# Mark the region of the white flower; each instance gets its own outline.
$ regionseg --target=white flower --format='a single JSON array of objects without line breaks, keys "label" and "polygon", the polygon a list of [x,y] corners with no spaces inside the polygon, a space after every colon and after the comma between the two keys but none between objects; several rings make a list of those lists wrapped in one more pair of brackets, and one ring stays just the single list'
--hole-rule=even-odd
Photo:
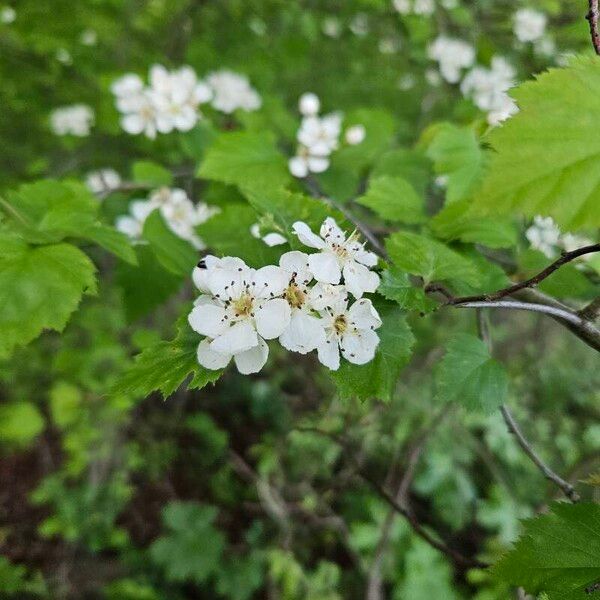
[{"label": "white flower", "polygon": [[556,250],[559,244],[560,235],[560,231],[552,218],[549,217],[535,216],[533,225],[527,229],[525,235],[532,248],[540,251],[549,258],[553,258],[556,254]]},{"label": "white flower", "polygon": [[456,83],[460,80],[461,70],[472,66],[475,59],[475,51],[473,47],[463,40],[450,38],[444,36],[440,36],[430,45],[428,50],[430,58],[438,62],[441,75],[444,79],[450,83]]},{"label": "white flower", "polygon": [[304,116],[313,116],[317,115],[320,109],[320,101],[317,95],[310,92],[306,92],[300,97],[298,105],[300,113]]},{"label": "white flower", "polygon": [[478,65],[468,73],[463,80],[460,87],[463,95],[471,98],[476,106],[482,110],[488,112],[488,122],[493,125],[498,124],[519,110],[507,92],[514,84],[515,70],[503,57],[496,56],[492,59],[490,69]]},{"label": "white flower", "polygon": [[275,232],[270,232],[264,235],[264,237],[261,233],[260,226],[257,222],[250,227],[250,232],[253,237],[257,239],[261,239],[268,247],[273,247],[287,243],[287,239],[279,233]]},{"label": "white flower", "polygon": [[304,178],[310,173],[320,173],[326,171],[329,166],[330,162],[328,158],[323,156],[317,156],[310,153],[309,149],[303,146],[299,146],[296,156],[289,159],[288,164],[289,169],[292,175],[299,178]]},{"label": "white flower", "polygon": [[321,27],[322,31],[326,36],[337,39],[341,34],[341,25],[339,19],[333,16],[330,16],[325,18],[322,22]]},{"label": "white flower", "polygon": [[154,139],[157,133],[156,118],[156,110],[149,95],[148,91],[144,90],[141,94],[129,96],[126,100],[121,100],[121,106],[127,105],[127,110],[121,111],[124,113],[121,119],[121,126],[128,134],[137,135],[143,133],[150,139]]},{"label": "white flower", "polygon": [[207,272],[206,276],[198,278],[202,291],[207,288],[210,293],[198,299],[188,318],[191,327],[197,332],[208,337],[210,341],[199,347],[198,360],[205,368],[214,369],[216,363],[221,365],[233,357],[240,372],[251,373],[259,371],[265,363],[268,355],[268,348],[264,340],[278,338],[290,322],[291,311],[288,303],[282,296],[289,282],[289,275],[281,267],[267,266],[257,270],[251,269],[238,259],[229,256],[221,260],[212,258],[204,264]]},{"label": "white flower", "polygon": [[[559,239],[559,245],[567,252],[571,252],[590,245],[594,244],[594,241],[586,237],[570,233],[566,233]],[[587,261],[591,259],[593,255],[591,253],[580,256],[579,260]]]},{"label": "white flower", "polygon": [[95,194],[102,194],[119,188],[121,184],[121,176],[113,169],[101,169],[101,170],[90,172],[86,178],[86,184],[89,190]]},{"label": "white flower", "polygon": [[246,111],[251,111],[259,109],[262,103],[260,96],[251,86],[248,80],[245,76],[226,70],[210,73],[206,78],[208,85],[212,88],[213,94],[213,98],[211,104],[215,109],[228,114],[232,113],[238,109],[242,109]]},{"label": "white flower", "polygon": [[280,267],[285,271],[288,277],[288,283],[283,294],[290,308],[290,321],[279,337],[281,345],[291,351],[304,354],[315,349],[325,342],[325,332],[323,322],[313,312],[314,307],[311,303],[308,284],[312,281],[313,277],[308,264],[309,256],[299,251],[292,251],[281,255],[279,263]]},{"label": "white flower", "polygon": [[439,86],[441,82],[441,78],[440,74],[436,69],[430,68],[431,69],[426,69],[425,74],[425,79],[428,84],[434,87]]},{"label": "white flower", "polygon": [[141,237],[145,221],[149,215],[156,207],[149,202],[144,200],[137,200],[130,203],[129,210],[130,214],[118,217],[115,224],[116,229],[120,231],[132,239],[136,240]]},{"label": "white flower", "polygon": [[73,61],[72,57],[70,53],[67,49],[63,48],[61,48],[56,51],[56,59],[61,63],[65,65],[71,65]]},{"label": "white flower", "polygon": [[327,156],[338,147],[340,133],[341,131],[341,115],[338,113],[333,113],[322,117],[315,116],[305,117],[302,121],[301,126],[297,134],[297,138],[300,143],[309,150],[310,154],[318,156]]},{"label": "white flower", "polygon": [[323,283],[338,284],[343,276],[345,286],[352,295],[359,299],[365,292],[375,292],[379,284],[379,276],[368,268],[377,265],[377,255],[364,249],[364,245],[359,242],[355,231],[346,239],[345,233],[341,230],[333,218],[327,217],[321,227],[319,236],[312,232],[306,223],[298,221],[293,224],[293,231],[304,245],[321,251],[309,256],[308,262],[315,279]]},{"label": "white flower", "polygon": [[403,15],[413,14],[425,16],[433,14],[435,10],[435,4],[434,0],[393,0],[393,5],[396,11]]},{"label": "white flower", "polygon": [[379,41],[378,46],[379,51],[383,54],[392,54],[400,51],[401,43],[398,37],[385,37]]},{"label": "white flower", "polygon": [[315,310],[319,311],[336,306],[341,301],[346,301],[348,297],[347,291],[344,285],[335,285],[327,283],[318,282],[309,289],[309,300],[310,304]]},{"label": "white flower", "polygon": [[553,38],[547,35],[537,40],[536,40],[534,48],[536,53],[542,56],[547,57],[551,57],[555,55],[557,51],[556,44]]},{"label": "white flower", "polygon": [[363,142],[366,136],[366,130],[364,126],[360,124],[358,124],[348,128],[345,133],[345,139],[347,143],[351,145],[355,145],[359,144]]},{"label": "white flower", "polygon": [[359,299],[348,309],[347,301],[341,300],[332,307],[321,312],[321,317],[324,322],[326,341],[317,348],[319,361],[333,371],[340,367],[340,354],[350,362],[359,365],[365,364],[373,359],[380,339],[374,330],[380,327],[382,323],[380,317],[369,299]]},{"label": "white flower", "polygon": [[547,22],[547,18],[545,14],[530,8],[524,8],[517,11],[514,16],[514,21],[513,30],[515,35],[520,42],[533,42],[541,38],[544,34]]},{"label": "white flower", "polygon": [[368,16],[364,13],[357,13],[350,22],[349,27],[350,31],[357,36],[362,37],[366,36],[368,34],[369,30]]},{"label": "white flower", "polygon": [[80,39],[80,43],[85,46],[96,46],[98,37],[96,31],[92,29],[85,29],[81,34]]},{"label": "white flower", "polygon": [[0,11],[0,21],[4,24],[9,24],[13,23],[16,19],[17,14],[13,7],[8,6],[4,6]]},{"label": "white flower", "polygon": [[50,117],[51,128],[55,134],[60,136],[71,135],[78,137],[84,137],[89,135],[95,116],[92,108],[83,104],[75,104],[75,105],[58,108],[53,111]]}]

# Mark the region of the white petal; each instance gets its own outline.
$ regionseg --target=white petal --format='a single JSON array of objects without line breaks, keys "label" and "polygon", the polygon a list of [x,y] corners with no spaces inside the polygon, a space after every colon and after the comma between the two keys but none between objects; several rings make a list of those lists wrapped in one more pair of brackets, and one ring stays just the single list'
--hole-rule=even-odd
[{"label": "white petal", "polygon": [[225,319],[226,311],[222,306],[211,303],[203,303],[195,306],[188,316],[188,321],[193,330],[201,334],[214,338],[223,333],[229,328],[229,322]]},{"label": "white petal", "polygon": [[256,270],[252,282],[252,291],[257,298],[269,298],[281,296],[288,285],[290,280],[290,275],[279,266],[269,265]]},{"label": "white petal", "polygon": [[313,233],[307,224],[297,220],[292,227],[293,231],[297,236],[301,243],[312,248],[321,249],[325,246],[325,242],[320,237]]},{"label": "white petal", "polygon": [[285,253],[280,257],[279,264],[290,276],[294,276],[297,283],[301,283],[308,284],[312,279],[312,273],[310,270],[308,261],[309,255],[299,251],[291,251],[286,253]]},{"label": "white petal", "polygon": [[378,275],[362,265],[353,261],[347,261],[343,268],[344,282],[349,292],[359,299],[365,292],[375,292],[379,285],[380,281]]},{"label": "white petal", "polygon": [[317,282],[310,290],[308,296],[308,301],[311,307],[318,311],[320,311],[328,307],[336,306],[340,300],[345,301],[347,298],[347,293],[346,288],[342,285],[335,285]]},{"label": "white petal", "polygon": [[369,329],[358,332],[354,332],[344,335],[340,343],[340,348],[343,356],[350,362],[354,364],[361,365],[370,361],[374,358],[377,347],[379,343],[379,337],[375,332]]},{"label": "white petal", "polygon": [[136,135],[141,133],[146,128],[146,122],[140,115],[133,113],[124,116],[121,120],[121,125],[124,131],[130,134]]},{"label": "white petal", "polygon": [[117,230],[132,238],[136,238],[142,235],[142,224],[138,220],[133,218],[129,216],[122,216],[117,218],[115,225]]},{"label": "white petal", "polygon": [[307,160],[308,162],[308,167],[311,172],[316,173],[320,173],[324,172],[329,168],[330,162],[328,158],[321,156],[310,155]]},{"label": "white petal", "polygon": [[290,321],[291,310],[286,300],[279,298],[264,302],[255,312],[255,318],[256,328],[259,334],[266,339],[273,339],[280,336],[288,325]]},{"label": "white petal", "polygon": [[291,174],[295,177],[300,178],[305,178],[308,174],[308,165],[306,160],[303,157],[297,156],[292,158],[288,162],[288,167]]},{"label": "white petal", "polygon": [[375,329],[381,326],[382,322],[377,311],[373,306],[371,301],[367,299],[360,299],[351,306],[348,312],[349,321],[358,329]]},{"label": "white petal", "polygon": [[289,324],[279,338],[281,345],[288,350],[304,354],[315,349],[325,343],[325,332],[323,324],[321,320],[300,310],[293,310]]},{"label": "white petal", "polygon": [[208,279],[208,285],[212,294],[221,299],[238,299],[246,290],[246,285],[252,282],[253,270],[239,266],[237,267],[229,266],[220,267],[210,271]]},{"label": "white petal", "polygon": [[205,293],[209,293],[210,291],[208,284],[209,270],[206,268],[194,267],[192,274],[192,278],[194,283],[199,290]]},{"label": "white petal", "polygon": [[199,364],[208,369],[213,370],[218,370],[226,367],[229,363],[231,359],[231,355],[226,355],[215,352],[210,347],[210,339],[204,339],[199,345],[197,351],[197,356]]},{"label": "white petal", "polygon": [[317,352],[319,361],[331,370],[337,370],[340,365],[340,358],[338,346],[336,338],[332,336],[323,344],[318,347]]},{"label": "white petal", "polygon": [[323,239],[327,240],[328,243],[343,244],[346,238],[344,231],[338,226],[335,220],[331,217],[327,217],[321,226],[320,230],[320,234]]},{"label": "white petal", "polygon": [[275,232],[272,232],[265,235],[262,239],[267,246],[273,247],[287,243],[287,238],[280,234]]},{"label": "white petal", "polygon": [[309,255],[309,266],[316,280],[325,283],[336,284],[340,282],[341,274],[341,270],[336,256],[330,252],[322,252],[320,253]]},{"label": "white petal", "polygon": [[258,337],[256,331],[252,325],[248,320],[244,320],[238,322],[232,326],[221,335],[213,340],[210,346],[212,350],[224,354],[237,354],[254,347],[258,344]]},{"label": "white petal", "polygon": [[268,346],[262,338],[258,338],[258,345],[244,352],[234,355],[234,361],[238,370],[242,374],[250,374],[259,372],[267,361],[269,351]]}]

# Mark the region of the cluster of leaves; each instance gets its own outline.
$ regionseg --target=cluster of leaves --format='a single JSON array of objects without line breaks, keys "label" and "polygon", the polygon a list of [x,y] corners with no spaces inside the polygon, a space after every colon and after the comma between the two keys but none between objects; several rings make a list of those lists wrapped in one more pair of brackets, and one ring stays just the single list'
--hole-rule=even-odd
[{"label": "cluster of leaves", "polygon": [[[545,267],[547,258],[527,247],[523,234],[528,217],[550,214],[563,229],[597,236],[600,223],[594,126],[600,107],[600,62],[585,55],[514,90],[521,112],[501,127],[487,132],[480,115],[452,86],[427,84],[427,47],[442,25],[477,41],[478,60],[485,64],[496,53],[510,54],[523,80],[549,63],[506,36],[511,17],[504,2],[465,3],[440,10],[439,19],[397,15],[386,0],[352,0],[332,9],[330,3],[228,2],[149,2],[133,10],[126,0],[97,1],[86,7],[56,0],[50,11],[34,0],[21,0],[14,23],[0,25],[3,112],[0,127],[3,136],[0,211],[0,477],[0,511],[9,517],[0,535],[0,591],[10,597],[92,597],[157,600],[203,596],[244,600],[271,592],[285,600],[363,597],[363,590],[395,598],[505,599],[515,586],[552,598],[584,598],[600,581],[597,504],[553,505],[548,515],[533,517],[554,492],[509,435],[496,408],[510,402],[546,460],[580,479],[595,469],[600,445],[597,360],[592,351],[545,322],[517,314],[493,319],[494,352],[478,336],[472,313],[445,308],[428,289],[441,287],[456,295],[484,294]],[[280,253],[249,234],[252,224],[287,237],[286,250],[303,250],[290,228],[299,219],[315,229],[329,215],[349,230],[364,224],[382,239],[381,284],[373,301],[383,321],[375,360],[326,374],[313,359],[273,349],[266,369],[253,378],[200,368],[195,357],[199,339],[186,322],[193,294],[189,275],[200,254],[171,231],[157,210],[149,216],[135,245],[112,226],[131,201],[162,185],[184,187],[191,197],[219,207],[221,211],[196,230],[213,254],[240,256],[253,268],[275,263]],[[261,110],[201,121],[193,131],[146,140],[123,135],[108,87],[125,70],[145,71],[152,62],[193,65],[199,74],[227,66],[247,73],[263,99]],[[291,177],[286,160],[298,127],[296,98],[309,89],[319,94],[327,110],[344,110],[344,126],[363,125],[366,139],[333,153],[330,169],[306,182]],[[465,554],[496,564],[492,570],[469,569],[425,543],[360,473],[394,491],[416,443],[430,433],[408,497],[419,520]],[[600,294],[600,262],[564,266],[539,287],[553,299],[583,304]],[[86,101],[97,110],[94,134],[81,140],[51,137],[46,120],[52,106]],[[548,0],[541,7],[565,26],[552,29],[561,48],[583,48],[587,33],[573,9]],[[99,200],[81,182],[90,169],[116,166],[128,184]],[[325,36],[322,23],[335,17],[341,38]],[[92,28],[98,36],[96,49],[81,44],[81,35]],[[403,51],[381,52],[377,42],[394,38]],[[368,34],[352,33],[357,16],[368,23]],[[413,87],[398,87],[401,74],[414,78]]]}]

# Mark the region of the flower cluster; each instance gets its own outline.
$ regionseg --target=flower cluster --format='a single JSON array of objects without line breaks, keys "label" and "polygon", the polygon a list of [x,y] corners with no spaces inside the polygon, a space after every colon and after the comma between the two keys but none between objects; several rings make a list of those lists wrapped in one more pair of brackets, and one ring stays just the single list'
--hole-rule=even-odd
[{"label": "flower cluster", "polygon": [[540,40],[543,36],[545,32],[547,22],[547,18],[545,14],[536,10],[529,8],[521,8],[514,15],[513,30],[516,37],[519,41],[524,43],[529,42],[534,42]]},{"label": "flower cluster", "polygon": [[96,118],[92,108],[83,104],[74,104],[76,105],[67,106],[55,109],[50,116],[50,123],[52,131],[59,136],[72,135],[78,137],[84,137],[88,136]]},{"label": "flower cluster", "polygon": [[[294,177],[302,178],[312,173],[322,173],[329,167],[330,161],[329,156],[338,148],[342,127],[342,115],[338,112],[319,117],[320,105],[320,99],[314,94],[309,92],[302,95],[299,100],[299,110],[303,117],[297,136],[298,145],[296,155],[288,161],[289,169]],[[358,124],[348,128],[345,133],[345,140],[348,145],[355,145],[361,143],[367,134],[363,125]]]},{"label": "flower cluster", "polygon": [[340,354],[351,363],[361,365],[373,360],[380,339],[375,330],[381,326],[381,320],[370,300],[362,297],[365,293],[377,291],[379,276],[369,269],[377,264],[377,256],[365,249],[354,233],[347,237],[332,218],[326,218],[317,236],[304,221],[294,223],[293,230],[303,244],[319,251],[311,254],[298,251],[287,252],[280,257],[278,265],[269,265],[256,270],[249,267],[239,258],[206,256],[193,271],[193,280],[200,293],[188,318],[192,330],[204,336],[198,347],[198,361],[203,367],[214,370],[224,368],[233,359],[239,372],[245,374],[258,372],[266,362],[269,350],[266,340],[277,339],[286,350],[303,354],[316,350],[319,361],[333,371],[340,367]]},{"label": "flower cluster", "polygon": [[462,70],[470,68],[475,63],[475,50],[472,45],[462,40],[447,37],[442,35],[435,40],[429,47],[428,52],[431,59],[438,62],[441,75],[448,83],[458,83],[460,79]]},{"label": "flower cluster", "polygon": [[145,200],[134,200],[129,207],[130,214],[119,217],[116,222],[116,228],[133,239],[137,239],[141,236],[145,220],[154,210],[158,209],[169,228],[179,237],[189,242],[197,249],[205,249],[205,244],[195,231],[195,227],[205,222],[220,210],[215,207],[211,207],[202,202],[195,204],[190,200],[185,191],[181,189],[164,187],[155,191]]},{"label": "flower cluster", "polygon": [[435,10],[435,4],[434,0],[393,0],[392,4],[395,10],[402,15],[407,15],[412,14],[424,16],[433,14]]},{"label": "flower cluster", "polygon": [[86,180],[86,185],[91,192],[95,194],[104,194],[108,192],[113,191],[119,188],[121,184],[121,176],[113,169],[108,168],[88,173]]},{"label": "flower cluster", "polygon": [[503,57],[495,56],[491,62],[490,68],[479,66],[474,67],[464,78],[460,86],[461,91],[465,97],[469,97],[478,108],[487,113],[488,122],[492,125],[497,125],[518,111],[517,105],[507,92],[515,83],[515,70]]},{"label": "flower cluster", "polygon": [[126,132],[134,135],[143,133],[150,138],[155,138],[157,133],[169,133],[176,130],[185,132],[191,130],[201,117],[200,104],[210,103],[215,109],[229,114],[239,108],[246,110],[254,110],[260,107],[261,99],[245,77],[228,71],[222,71],[209,74],[205,80],[200,80],[193,69],[187,66],[171,71],[160,65],[153,65],[149,73],[149,85],[145,85],[142,79],[136,74],[126,74],[113,83],[112,88],[118,110],[122,113],[121,124]]},{"label": "flower cluster", "polygon": [[[570,252],[577,249],[594,243],[593,241],[585,237],[569,233],[562,234],[558,226],[551,217],[544,217],[539,215],[534,218],[533,224],[526,231],[525,235],[532,248],[541,252],[549,259],[553,259],[562,251]],[[583,260],[589,260],[592,255],[585,255],[580,258]]]}]

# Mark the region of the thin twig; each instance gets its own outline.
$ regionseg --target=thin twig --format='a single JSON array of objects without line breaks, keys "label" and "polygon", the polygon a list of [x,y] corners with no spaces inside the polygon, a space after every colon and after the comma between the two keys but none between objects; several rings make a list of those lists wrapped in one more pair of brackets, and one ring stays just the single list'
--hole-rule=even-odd
[{"label": "thin twig", "polygon": [[139,191],[144,191],[153,189],[158,186],[153,186],[149,184],[146,184],[134,182],[123,182],[117,186],[108,188],[96,193],[96,196],[100,199],[104,199],[111,194],[120,192]]},{"label": "thin twig", "polygon": [[304,180],[309,191],[314,197],[323,201],[333,208],[341,212],[348,221],[352,222],[360,232],[370,243],[377,255],[389,262],[389,257],[384,247],[369,227],[360,220],[342,204],[327,196],[321,189],[317,181],[312,176],[307,176]]},{"label": "thin twig", "polygon": [[507,405],[503,404],[500,408],[501,412],[510,432],[514,435],[518,443],[522,449],[548,480],[558,486],[569,500],[574,503],[579,501],[580,497],[571,484],[563,479],[545,464],[532,447],[525,437]]},{"label": "thin twig", "polygon": [[533,288],[555,272],[562,266],[584,255],[600,252],[600,243],[586,246],[570,252],[563,253],[560,257],[539,273],[528,279],[510,286],[487,294],[458,297],[454,297],[446,302],[451,305],[462,304],[468,302],[500,300],[526,288]]},{"label": "thin twig", "polygon": [[593,47],[597,55],[600,55],[600,42],[599,21],[600,17],[599,0],[588,0],[589,4],[589,11],[586,17],[589,23],[590,33]]}]

